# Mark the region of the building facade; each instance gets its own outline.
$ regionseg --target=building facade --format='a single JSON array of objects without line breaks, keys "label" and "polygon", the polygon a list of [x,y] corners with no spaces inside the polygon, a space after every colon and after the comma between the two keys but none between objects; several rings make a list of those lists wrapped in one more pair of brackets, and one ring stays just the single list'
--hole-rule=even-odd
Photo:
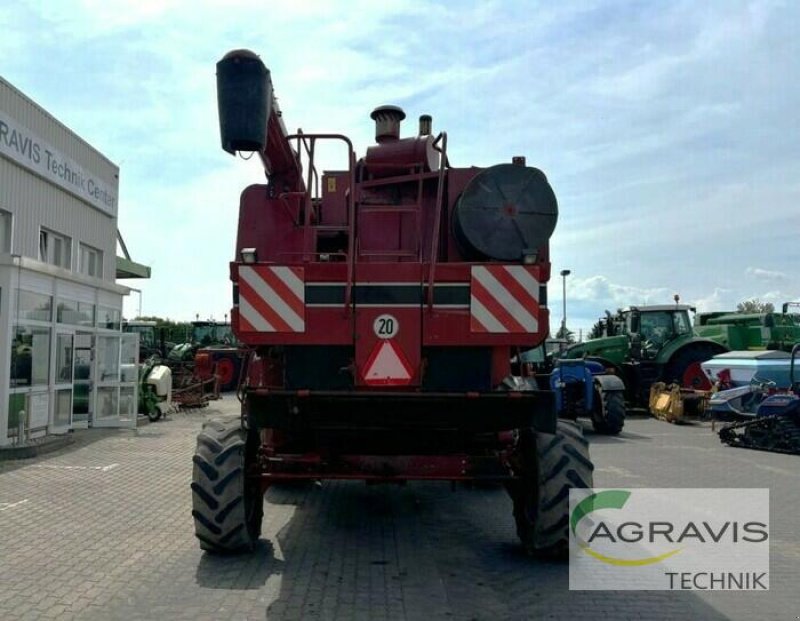
[{"label": "building facade", "polygon": [[118,167],[7,82],[0,77],[0,446],[52,433],[59,433],[78,427],[135,424],[137,391],[137,337],[121,333],[122,301],[131,290],[116,283],[117,259]]}]

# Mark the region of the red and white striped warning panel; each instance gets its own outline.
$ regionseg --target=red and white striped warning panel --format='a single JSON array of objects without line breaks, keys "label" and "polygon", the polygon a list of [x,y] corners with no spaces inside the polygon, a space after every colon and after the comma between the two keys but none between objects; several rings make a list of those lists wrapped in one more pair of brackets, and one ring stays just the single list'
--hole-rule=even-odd
[{"label": "red and white striped warning panel", "polygon": [[303,268],[282,266],[243,265],[239,266],[239,317],[242,331],[254,332],[305,332],[305,301]]},{"label": "red and white striped warning panel", "polygon": [[473,266],[471,272],[470,295],[470,331],[476,333],[536,333],[538,329],[539,304],[538,300],[540,284],[534,277],[527,267],[520,265],[494,265],[490,266]]},{"label": "red and white striped warning panel", "polygon": [[396,386],[409,384],[413,375],[413,370],[400,349],[393,340],[381,340],[376,345],[364,367],[364,383],[368,385]]}]

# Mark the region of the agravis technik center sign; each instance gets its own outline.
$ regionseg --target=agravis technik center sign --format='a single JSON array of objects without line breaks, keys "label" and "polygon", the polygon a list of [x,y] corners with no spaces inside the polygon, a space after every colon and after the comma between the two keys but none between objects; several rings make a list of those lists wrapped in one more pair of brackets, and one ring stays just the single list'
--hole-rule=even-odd
[{"label": "agravis technik center sign", "polygon": [[49,181],[56,184],[109,215],[116,216],[118,204],[117,190],[87,171],[73,160],[60,152],[11,118],[0,112],[0,154],[5,156]]}]

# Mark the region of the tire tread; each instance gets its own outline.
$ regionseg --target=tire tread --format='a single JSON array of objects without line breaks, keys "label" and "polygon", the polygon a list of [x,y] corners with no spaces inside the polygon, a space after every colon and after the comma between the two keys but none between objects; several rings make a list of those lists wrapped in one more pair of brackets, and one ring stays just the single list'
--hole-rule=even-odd
[{"label": "tire tread", "polygon": [[195,533],[203,550],[215,553],[230,553],[253,550],[260,532],[263,507],[263,497],[252,499],[256,504],[254,514],[248,517],[245,510],[248,505],[246,494],[254,492],[245,485],[244,467],[247,432],[241,428],[239,419],[224,422],[213,420],[206,423],[198,436],[196,452],[193,457],[192,502]]}]

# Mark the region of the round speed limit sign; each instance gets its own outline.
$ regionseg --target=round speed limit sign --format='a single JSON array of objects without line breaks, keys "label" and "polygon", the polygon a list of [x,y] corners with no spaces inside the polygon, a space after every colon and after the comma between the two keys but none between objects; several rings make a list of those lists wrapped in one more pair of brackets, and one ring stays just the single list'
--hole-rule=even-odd
[{"label": "round speed limit sign", "polygon": [[394,337],[399,330],[399,324],[396,318],[389,314],[382,314],[376,318],[373,325],[373,329],[376,336],[381,339],[390,339]]}]

